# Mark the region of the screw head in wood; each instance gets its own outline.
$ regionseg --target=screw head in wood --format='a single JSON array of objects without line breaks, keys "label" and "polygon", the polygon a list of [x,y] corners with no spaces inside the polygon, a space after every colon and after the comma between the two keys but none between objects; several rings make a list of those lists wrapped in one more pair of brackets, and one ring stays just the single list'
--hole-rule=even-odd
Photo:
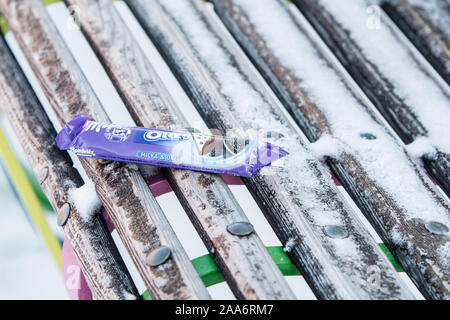
[{"label": "screw head in wood", "polygon": [[445,234],[449,232],[449,228],[444,224],[436,221],[431,221],[425,224],[425,228],[430,232],[434,234],[441,235]]},{"label": "screw head in wood", "polygon": [[57,220],[57,224],[62,227],[66,224],[70,215],[71,207],[69,203],[64,203],[60,208],[58,211]]},{"label": "screw head in wood", "polygon": [[345,227],[335,225],[331,225],[323,228],[323,231],[326,236],[335,239],[343,239],[348,237],[349,235],[348,231],[344,228]]},{"label": "screw head in wood", "polygon": [[160,246],[162,247],[157,248],[150,253],[147,258],[146,264],[150,266],[154,267],[158,266],[164,263],[168,260],[171,255],[171,250],[169,247],[165,246]]},{"label": "screw head in wood", "polygon": [[367,140],[375,140],[376,138],[376,136],[370,133],[360,133],[360,137]]},{"label": "screw head in wood", "polygon": [[227,226],[227,231],[232,234],[238,236],[245,236],[249,235],[254,232],[254,227],[251,223],[247,222],[236,222]]},{"label": "screw head in wood", "polygon": [[99,159],[97,160],[99,164],[104,165],[108,164],[112,162],[111,160],[101,159]]}]

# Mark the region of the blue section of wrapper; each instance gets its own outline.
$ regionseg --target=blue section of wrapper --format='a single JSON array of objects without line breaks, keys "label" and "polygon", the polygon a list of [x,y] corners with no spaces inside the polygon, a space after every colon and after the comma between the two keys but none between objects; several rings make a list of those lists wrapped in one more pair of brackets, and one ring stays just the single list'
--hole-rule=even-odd
[{"label": "blue section of wrapper", "polygon": [[250,140],[240,140],[217,136],[206,135],[181,131],[174,131],[123,126],[114,124],[100,123],[91,118],[81,115],[76,115],[60,132],[56,138],[56,143],[61,150],[69,150],[82,157],[86,157],[141,164],[233,175],[245,177],[252,177],[264,167],[289,154],[288,152],[267,142],[261,142]]}]

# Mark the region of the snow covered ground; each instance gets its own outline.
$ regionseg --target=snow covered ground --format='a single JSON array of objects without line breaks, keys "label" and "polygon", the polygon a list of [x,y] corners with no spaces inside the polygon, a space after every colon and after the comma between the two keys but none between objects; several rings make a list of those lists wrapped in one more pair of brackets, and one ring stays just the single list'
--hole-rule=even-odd
[{"label": "snow covered ground", "polygon": [[68,299],[64,286],[61,274],[54,262],[42,239],[38,234],[31,226],[27,219],[23,210],[14,195],[9,185],[3,170],[0,170],[0,202],[2,206],[0,213],[0,299]]}]

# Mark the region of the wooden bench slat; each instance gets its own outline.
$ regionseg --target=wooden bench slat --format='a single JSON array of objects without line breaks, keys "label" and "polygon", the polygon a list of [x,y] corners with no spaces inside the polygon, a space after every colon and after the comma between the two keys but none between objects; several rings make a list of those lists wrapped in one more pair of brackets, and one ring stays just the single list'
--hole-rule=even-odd
[{"label": "wooden bench slat", "polygon": [[394,1],[382,1],[381,5],[384,10],[434,67],[447,83],[450,85],[450,5],[448,1],[443,0],[423,1],[396,0]]},{"label": "wooden bench slat", "polygon": [[[283,244],[287,245],[290,256],[300,270],[318,298],[327,299],[390,299],[413,298],[410,293],[354,214],[341,200],[331,180],[310,153],[297,132],[284,114],[282,108],[263,85],[239,49],[235,48],[212,12],[200,1],[163,1],[127,0],[128,4],[181,83],[196,107],[211,128],[217,128],[223,132],[232,129],[242,131],[248,129],[277,131],[283,135],[278,142],[290,152],[290,158],[286,160],[285,169],[269,172],[262,172],[251,179],[245,179],[245,183]],[[325,235],[324,230],[330,224],[342,225],[351,235],[345,239],[331,239]],[[382,271],[380,286],[376,289],[367,284],[368,273],[372,267]]]},{"label": "wooden bench slat", "polygon": [[[448,106],[450,91],[447,85],[439,83],[440,78],[433,75],[435,71],[428,69],[425,62],[406,45],[401,37],[392,27],[392,23],[381,10],[375,13],[374,19],[379,19],[380,29],[369,30],[366,25],[354,29],[344,21],[338,21],[326,7],[324,2],[307,0],[308,1],[294,1],[325,42],[331,49],[379,111],[404,142],[408,144],[423,136],[428,136],[430,131],[435,132],[434,136],[439,136],[435,129],[423,121],[430,116],[424,116],[428,109],[433,107],[433,112],[435,119],[446,119],[448,112],[438,112],[437,106]],[[363,47],[360,41],[355,40],[355,34],[365,37],[371,37],[370,31],[374,33],[381,32],[389,32],[389,37],[383,40],[395,42],[396,49],[390,50],[390,56],[383,58],[384,61],[396,59],[400,60],[395,70],[383,72],[380,64],[369,57],[382,57],[385,50]],[[435,157],[431,159],[423,157],[424,164],[428,171],[439,184],[446,194],[450,197],[450,154],[438,146],[438,151]],[[404,81],[402,90],[393,82],[395,75],[410,72],[416,68],[421,75],[413,74]],[[411,94],[422,89],[425,83],[430,90],[425,94],[428,98],[428,103],[418,102],[411,98]],[[368,16],[366,10],[370,3],[365,2],[357,5],[362,7],[356,15]],[[441,101],[447,99],[446,103]]]},{"label": "wooden bench slat", "polygon": [[[312,142],[321,137],[331,136],[331,142],[321,147],[332,148],[334,143],[340,149],[327,160],[335,174],[340,178],[347,190],[409,275],[425,296],[429,298],[449,298],[450,276],[447,266],[448,258],[445,253],[450,243],[449,235],[436,235],[426,231],[425,224],[434,219],[449,226],[450,220],[448,203],[440,195],[418,166],[408,155],[400,144],[381,123],[370,108],[370,103],[347,75],[307,22],[296,9],[282,1],[274,2],[260,1],[257,8],[269,13],[264,20],[287,19],[277,32],[270,31],[271,35],[249,6],[238,0],[213,0],[216,11],[257,66],[263,75]],[[290,35],[284,44],[278,41],[284,34]],[[290,49],[296,56],[286,54]],[[315,148],[324,142],[319,140]],[[401,180],[394,176],[401,175]],[[327,99],[330,94],[333,100]],[[411,193],[406,195],[405,190]]]},{"label": "wooden bench slat", "polygon": [[[222,178],[218,175],[173,169],[163,169],[172,187],[236,297],[242,299],[291,299],[295,297],[267,251],[258,235],[254,233],[246,237],[238,237],[227,232],[227,226],[234,222],[249,221]],[[67,4],[78,8],[81,13],[78,17],[83,31],[103,64],[136,123],[141,126],[168,129],[180,129],[189,125],[178,108],[142,50],[134,39],[128,28],[110,1],[66,0]]]},{"label": "wooden bench slat", "polygon": [[[132,166],[115,162],[105,165],[91,159],[80,159],[85,170],[96,186],[96,191],[109,214],[122,240],[153,299],[187,299],[210,298],[207,291],[161,209],[150,191],[141,174]],[[10,1],[2,0],[0,4],[0,10],[17,40],[62,126],[78,113],[82,113],[102,122],[110,122],[108,117],[84,76],[68,50],[40,0],[25,1],[21,0]],[[172,256],[167,262],[157,267],[147,265],[146,260],[153,250],[164,244],[172,249]]]},{"label": "wooden bench slat", "polygon": [[78,172],[72,165],[71,159],[67,153],[59,150],[55,142],[56,133],[45,112],[23,73],[10,51],[4,39],[0,35],[0,97],[1,105],[24,150],[31,166],[38,179],[41,186],[56,212],[66,203],[70,204],[71,209],[69,218],[63,228],[70,242],[93,295],[94,299],[139,299],[139,295],[120,255],[112,239],[101,214],[97,214],[92,222],[86,222],[82,217],[68,195],[69,189],[81,187],[83,182]]}]

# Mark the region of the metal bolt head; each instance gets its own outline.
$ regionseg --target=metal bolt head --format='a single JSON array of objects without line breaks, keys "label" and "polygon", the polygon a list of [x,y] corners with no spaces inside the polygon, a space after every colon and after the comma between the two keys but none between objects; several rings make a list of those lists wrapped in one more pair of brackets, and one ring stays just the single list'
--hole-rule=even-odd
[{"label": "metal bolt head", "polygon": [[156,267],[164,263],[168,260],[171,255],[171,250],[169,247],[165,246],[160,246],[162,247],[157,248],[154,250],[148,255],[146,263],[150,266],[152,267]]},{"label": "metal bolt head", "polygon": [[57,224],[62,227],[66,224],[70,215],[71,208],[69,203],[64,203],[60,208],[58,211],[57,220]]},{"label": "metal bolt head", "polygon": [[99,159],[97,160],[99,164],[104,165],[108,164],[112,162],[111,160],[101,159]]},{"label": "metal bolt head", "polygon": [[375,140],[376,138],[376,136],[370,133],[360,133],[360,137],[367,140]]},{"label": "metal bolt head", "polygon": [[326,236],[335,239],[343,239],[348,237],[349,235],[348,231],[344,228],[345,227],[335,225],[331,225],[323,228],[323,231]]},{"label": "metal bolt head", "polygon": [[425,228],[430,232],[434,234],[441,235],[445,234],[449,232],[449,228],[444,224],[436,221],[431,221],[425,224]]},{"label": "metal bolt head", "polygon": [[227,226],[227,231],[232,234],[238,236],[245,236],[249,235],[254,232],[254,227],[251,223],[247,222],[236,222]]}]

